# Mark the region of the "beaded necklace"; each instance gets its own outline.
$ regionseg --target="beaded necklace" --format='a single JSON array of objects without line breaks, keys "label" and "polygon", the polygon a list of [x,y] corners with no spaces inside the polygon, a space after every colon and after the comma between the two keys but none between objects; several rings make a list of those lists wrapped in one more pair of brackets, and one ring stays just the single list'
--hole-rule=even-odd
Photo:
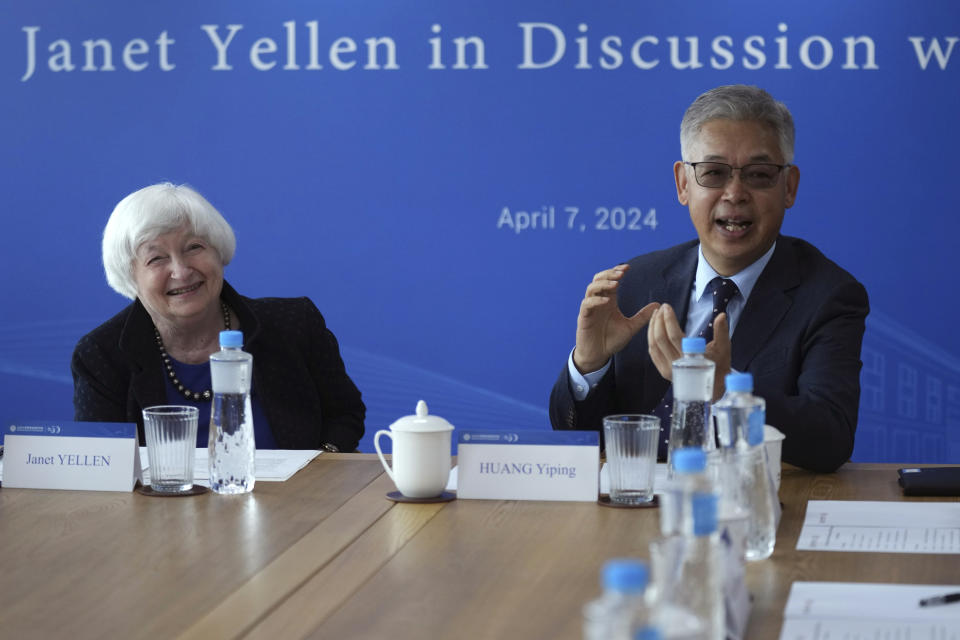
[{"label": "beaded necklace", "polygon": [[[212,397],[212,389],[207,389],[201,392],[195,392],[185,387],[180,381],[177,376],[173,366],[172,360],[165,348],[159,332],[154,324],[155,338],[168,376],[175,388],[188,399],[196,402],[210,400]],[[221,299],[220,303],[224,319],[224,324],[226,331],[231,329],[230,313],[226,304]]]}]

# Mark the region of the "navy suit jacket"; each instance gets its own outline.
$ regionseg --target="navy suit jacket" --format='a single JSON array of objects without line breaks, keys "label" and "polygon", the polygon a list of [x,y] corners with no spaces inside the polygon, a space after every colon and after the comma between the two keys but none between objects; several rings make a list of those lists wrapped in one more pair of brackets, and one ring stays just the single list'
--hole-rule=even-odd
[{"label": "navy suit jacket", "polygon": [[[731,365],[734,370],[753,373],[756,394],[767,401],[767,422],[786,434],[781,456],[785,462],[816,471],[834,471],[850,458],[853,450],[859,403],[860,348],[869,307],[866,291],[860,283],[806,241],[780,235],[773,254],[749,296],[732,337]],[[606,375],[581,403],[573,399],[566,366],[555,384],[550,399],[550,418],[555,429],[600,430],[603,416],[623,412],[649,413],[664,395],[670,383],[661,376],[649,356],[646,330],[642,330],[615,357]],[[650,302],[670,303],[684,326],[696,269],[698,241],[694,241],[634,258],[618,290],[618,305],[628,318]]]},{"label": "navy suit jacket", "polygon": [[[324,442],[334,444],[344,451],[353,451],[364,432],[365,409],[360,392],[346,373],[336,338],[326,326],[322,315],[308,298],[248,298],[240,295],[225,281],[221,297],[238,316],[244,335],[244,350],[254,356],[252,387],[260,402],[278,447],[284,449],[319,449]],[[74,383],[75,421],[137,422],[140,442],[144,443],[142,409],[147,406],[167,404],[177,399],[167,399],[164,367],[155,341],[152,321],[140,301],[136,300],[115,316],[82,338],[75,348],[71,365]]]}]

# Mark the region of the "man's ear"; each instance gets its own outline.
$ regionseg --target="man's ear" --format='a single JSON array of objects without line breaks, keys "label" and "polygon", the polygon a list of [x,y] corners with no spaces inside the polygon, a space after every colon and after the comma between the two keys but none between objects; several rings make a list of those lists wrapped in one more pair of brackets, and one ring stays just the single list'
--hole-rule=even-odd
[{"label": "man's ear", "polygon": [[689,200],[688,189],[688,175],[686,171],[686,165],[681,161],[677,161],[674,165],[674,171],[678,200],[684,206],[688,205]]},{"label": "man's ear", "polygon": [[785,199],[784,203],[786,208],[792,207],[795,201],[797,193],[800,174],[798,167],[791,165],[787,170]]}]

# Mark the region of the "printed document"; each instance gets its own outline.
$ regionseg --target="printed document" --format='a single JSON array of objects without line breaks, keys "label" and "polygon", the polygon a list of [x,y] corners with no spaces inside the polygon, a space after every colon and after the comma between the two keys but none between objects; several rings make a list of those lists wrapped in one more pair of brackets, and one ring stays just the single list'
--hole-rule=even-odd
[{"label": "printed document", "polygon": [[893,502],[871,501],[830,501],[812,500],[807,503],[806,517],[797,544],[798,550],[960,554],[960,502]]},{"label": "printed document", "polygon": [[[320,452],[316,450],[257,450],[255,454],[256,481],[286,481],[316,457]],[[195,451],[194,474],[194,483],[200,485],[209,487],[209,476],[208,449],[198,447]],[[149,459],[146,447],[140,447],[140,455],[143,468],[143,486],[149,485]]]},{"label": "printed document", "polygon": [[920,607],[919,600],[960,591],[960,585],[914,585],[817,582],[794,582],[785,608],[780,640],[810,640],[855,639],[888,640],[904,639],[917,640],[960,640],[960,603],[938,606]]}]

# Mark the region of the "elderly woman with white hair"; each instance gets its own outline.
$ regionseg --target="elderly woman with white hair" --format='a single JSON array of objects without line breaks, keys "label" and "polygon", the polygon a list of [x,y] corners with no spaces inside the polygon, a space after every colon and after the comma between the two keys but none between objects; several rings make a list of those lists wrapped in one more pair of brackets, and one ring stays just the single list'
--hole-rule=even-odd
[{"label": "elderly woman with white hair", "polygon": [[245,350],[254,355],[252,398],[257,448],[354,450],[364,431],[365,408],[361,395],[345,371],[338,344],[319,311],[308,298],[248,298],[239,294],[224,280],[224,268],[233,258],[236,242],[231,226],[205,198],[189,187],[166,183],[144,187],[118,202],[104,230],[102,253],[108,284],[134,303],[79,340],[72,358],[75,416],[78,421],[137,422],[143,444],[142,408],[154,405],[187,404],[201,409],[197,446],[206,446],[212,394],[208,356],[219,350],[219,332],[226,329],[242,330]]}]

